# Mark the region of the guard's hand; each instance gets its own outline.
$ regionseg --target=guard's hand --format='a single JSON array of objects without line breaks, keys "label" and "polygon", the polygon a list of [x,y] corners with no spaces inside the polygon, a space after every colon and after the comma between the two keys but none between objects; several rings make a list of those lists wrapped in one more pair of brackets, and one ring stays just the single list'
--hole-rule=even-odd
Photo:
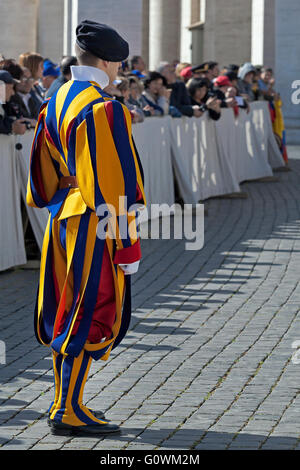
[{"label": "guard's hand", "polygon": [[138,270],[140,261],[138,261],[128,264],[119,264],[120,269],[121,268],[125,275],[128,275],[136,273]]}]

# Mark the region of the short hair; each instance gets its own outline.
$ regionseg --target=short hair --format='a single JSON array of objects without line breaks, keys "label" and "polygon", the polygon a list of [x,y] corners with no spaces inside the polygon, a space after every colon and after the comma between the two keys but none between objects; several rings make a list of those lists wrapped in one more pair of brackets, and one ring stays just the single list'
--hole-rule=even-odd
[{"label": "short hair", "polygon": [[170,63],[166,61],[164,61],[160,62],[160,63],[156,69],[157,72],[161,74],[163,74],[164,70],[167,66],[171,65]]},{"label": "short hair", "polygon": [[44,61],[43,57],[38,53],[32,52],[28,52],[21,54],[19,57],[19,63],[20,65],[29,69],[31,73],[33,78],[35,78],[37,73],[38,68],[40,63]]},{"label": "short hair", "polygon": [[212,70],[213,69],[217,66],[219,65],[218,62],[213,61],[209,61],[208,63],[207,61],[208,69],[208,70]]},{"label": "short hair", "polygon": [[120,81],[119,82],[116,86],[116,88],[122,92],[127,90],[128,88],[129,90],[129,81],[126,77],[118,76],[116,80]]},{"label": "short hair", "polygon": [[224,74],[230,81],[237,80],[238,78],[238,74],[236,72],[229,70],[231,71],[229,71]]},{"label": "short hair", "polygon": [[178,63],[175,69],[175,73],[178,78],[183,78],[180,75],[181,71],[187,67],[191,66],[191,64],[186,62],[181,62],[183,63]]},{"label": "short hair", "polygon": [[12,76],[15,79],[20,80],[24,72],[21,66],[13,59],[5,59],[0,62],[0,69],[8,71]]},{"label": "short hair", "polygon": [[135,66],[138,62],[141,57],[142,56],[136,55],[132,57],[131,62],[131,70],[135,70]]},{"label": "short hair", "polygon": [[238,73],[238,69],[239,71],[240,66],[236,64],[229,64],[227,68],[229,70],[227,71],[232,71]]},{"label": "short hair", "polygon": [[167,86],[167,82],[164,76],[162,75],[158,72],[154,71],[150,71],[146,77],[143,81],[143,82],[145,89],[149,88],[150,83],[153,81],[160,79],[162,79],[163,85],[166,86]]},{"label": "short hair", "polygon": [[76,65],[77,65],[77,58],[74,56],[63,56],[60,63],[60,70],[62,75],[69,75],[71,72],[71,66]]},{"label": "short hair", "polygon": [[208,83],[207,79],[206,79],[193,78],[189,80],[186,86],[189,93],[193,98],[195,94],[197,90],[197,89],[205,87],[208,88]]},{"label": "short hair", "polygon": [[127,77],[129,82],[129,88],[132,84],[136,84],[138,87],[140,92],[141,92],[143,88],[143,84],[138,80],[136,76],[132,75],[128,75]]},{"label": "short hair", "polygon": [[273,69],[269,67],[262,67],[261,69],[261,73],[270,72],[272,75],[273,73]]},{"label": "short hair", "polygon": [[95,66],[98,62],[99,58],[93,54],[89,51],[86,51],[81,48],[76,42],[75,45],[75,54],[77,58],[78,64],[81,65]]}]

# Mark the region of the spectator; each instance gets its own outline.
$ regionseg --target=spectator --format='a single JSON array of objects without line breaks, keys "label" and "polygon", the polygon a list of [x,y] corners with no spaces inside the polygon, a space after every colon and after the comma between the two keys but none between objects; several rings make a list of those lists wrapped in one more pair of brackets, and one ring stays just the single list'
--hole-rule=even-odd
[{"label": "spectator", "polygon": [[139,78],[144,78],[145,76],[145,71],[146,65],[142,57],[137,55],[135,56],[133,56],[131,60],[131,74],[133,74],[135,75]]},{"label": "spectator", "polygon": [[207,110],[210,118],[214,120],[219,120],[221,113],[221,100],[218,99],[217,96],[210,96],[207,80],[205,79],[198,79],[193,78],[188,82],[187,87],[189,93],[191,97],[191,103],[200,106],[201,116]]},{"label": "spectator", "polygon": [[237,72],[228,70],[224,75],[230,80],[231,84],[233,87],[237,87],[238,81],[238,76]]},{"label": "spectator", "polygon": [[220,72],[219,65],[217,62],[211,61],[207,63],[207,67],[206,78],[212,82],[219,76]]},{"label": "spectator", "polygon": [[192,67],[190,66],[188,66],[181,70],[180,75],[180,79],[184,81],[184,83],[187,83],[190,78],[192,78],[193,74],[192,71]]},{"label": "spectator", "polygon": [[232,88],[232,84],[227,76],[221,76],[217,77],[214,83],[214,90],[218,99],[221,100],[221,108],[224,107],[233,108],[238,105],[237,104],[235,97],[227,95],[228,89]]},{"label": "spectator", "polygon": [[185,69],[192,66],[191,65],[191,64],[185,62],[183,63],[178,63],[176,66],[175,70],[175,74],[177,79],[182,80],[182,77],[181,72]]},{"label": "spectator", "polygon": [[13,115],[17,117],[22,117],[26,118],[26,121],[31,123],[31,127],[35,127],[38,118],[40,106],[40,102],[32,91],[33,79],[29,70],[25,67],[19,66],[21,70],[22,76],[21,74],[20,82],[15,85],[15,89],[16,93],[10,99],[9,103],[14,110]]},{"label": "spectator", "polygon": [[167,82],[168,87],[171,89],[170,105],[180,111],[183,115],[191,117],[193,116],[198,117],[202,115],[198,105],[192,105],[191,100],[185,85],[183,81],[176,80],[176,76],[174,71],[174,67],[170,63],[164,62],[159,65],[158,71],[163,75]]},{"label": "spectator", "polygon": [[130,110],[132,118],[133,123],[142,122],[144,119],[144,115],[142,109],[138,108],[137,106],[130,103],[129,100],[130,96],[130,92],[129,79],[124,77],[118,77],[116,81],[116,87],[120,92],[120,96],[117,96],[116,99],[124,104]]},{"label": "spectator", "polygon": [[[21,90],[23,84],[26,79],[24,76],[24,71],[22,67],[13,59],[5,59],[0,64],[0,69],[8,71],[15,80],[14,89],[15,92],[8,102],[6,104],[6,110],[7,114],[11,117],[19,118],[26,117],[26,122],[31,124],[31,127],[35,127],[36,122],[35,120],[39,112],[40,107],[39,102],[34,107],[34,103],[30,103],[32,107],[30,110],[24,104],[21,96],[19,96],[18,91]],[[28,69],[25,70],[29,73]],[[30,98],[28,96],[27,100]]]},{"label": "spectator", "polygon": [[22,68],[15,60],[16,59],[3,59],[0,63],[0,69],[8,71],[14,79],[18,81],[20,80],[23,73]]},{"label": "spectator", "polygon": [[128,60],[124,60],[126,61],[122,61],[121,65],[121,69],[123,74],[127,74],[130,73],[130,69]]},{"label": "spectator", "polygon": [[46,99],[54,95],[59,88],[65,83],[71,79],[71,66],[76,65],[77,65],[77,60],[75,56],[64,56],[61,61],[60,64],[60,74],[53,82],[50,86],[45,95]]},{"label": "spectator", "polygon": [[191,67],[192,77],[193,78],[200,78],[198,79],[206,78],[206,74],[208,67],[209,66],[205,63],[199,65]]},{"label": "spectator", "polygon": [[238,74],[238,89],[239,93],[242,97],[248,101],[254,101],[255,97],[254,93],[252,89],[255,75],[255,68],[251,63],[247,62],[240,67]]},{"label": "spectator", "polygon": [[147,105],[155,110],[154,111],[153,115],[160,116],[168,114],[169,110],[169,99],[170,93],[167,87],[167,83],[164,77],[158,72],[152,71],[148,75],[144,80],[144,85],[145,89],[143,92],[141,97],[144,107]]},{"label": "spectator", "polygon": [[43,79],[43,69],[44,69],[43,65],[44,59],[40,54],[36,53],[27,52],[19,56],[19,64],[24,67],[27,67],[30,71],[32,77],[33,77],[34,81],[33,85],[32,90],[38,100],[39,100],[41,104],[44,100],[44,92],[39,82]]},{"label": "spectator", "polygon": [[154,108],[150,107],[147,103],[146,107],[141,99],[142,86],[136,77],[129,76],[128,81],[129,79],[129,91],[130,91],[128,100],[129,104],[133,105],[140,109],[143,112],[144,116],[148,117],[154,114]]},{"label": "spectator", "polygon": [[227,68],[229,72],[235,72],[237,75],[240,67],[238,66],[240,65],[234,64],[230,64]]},{"label": "spectator", "polygon": [[218,62],[210,61],[202,64],[198,66],[193,67],[192,70],[193,74],[193,78],[206,78],[211,82],[220,75],[220,71]]},{"label": "spectator", "polygon": [[0,97],[1,101],[0,108],[0,134],[14,134],[23,135],[26,131],[26,126],[23,122],[23,118],[18,119],[8,116],[7,105],[8,102],[15,93],[14,86],[17,82],[8,71],[4,70],[0,70],[0,81],[1,85],[0,92]]},{"label": "spectator", "polygon": [[53,82],[58,78],[59,74],[59,67],[51,61],[49,60],[45,60],[44,63],[43,73],[42,82],[45,93],[50,87]]},{"label": "spectator", "polygon": [[261,76],[259,80],[258,81],[258,85],[260,93],[264,100],[273,101],[274,99],[278,99],[278,95],[273,88],[275,81],[273,75],[273,70],[270,68],[262,68],[261,72]]}]

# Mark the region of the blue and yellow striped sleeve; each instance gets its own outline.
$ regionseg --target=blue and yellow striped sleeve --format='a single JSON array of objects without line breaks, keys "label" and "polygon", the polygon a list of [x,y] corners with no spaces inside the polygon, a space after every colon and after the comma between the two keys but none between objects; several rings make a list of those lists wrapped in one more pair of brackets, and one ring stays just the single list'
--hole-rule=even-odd
[{"label": "blue and yellow striped sleeve", "polygon": [[27,187],[26,201],[29,206],[42,208],[46,206],[52,198],[57,189],[58,183],[58,178],[53,161],[52,157],[50,153],[47,138],[47,130],[45,124],[45,119],[47,108],[47,101],[42,105],[36,126],[31,151],[30,162],[30,166]]}]

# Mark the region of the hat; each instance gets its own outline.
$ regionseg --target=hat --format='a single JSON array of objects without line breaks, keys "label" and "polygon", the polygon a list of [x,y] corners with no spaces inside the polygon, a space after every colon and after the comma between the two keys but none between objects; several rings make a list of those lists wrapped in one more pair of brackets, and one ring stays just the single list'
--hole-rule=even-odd
[{"label": "hat", "polygon": [[143,74],[138,70],[132,70],[130,73],[138,77],[139,78],[143,78],[146,76]]},{"label": "hat", "polygon": [[190,66],[186,66],[188,67],[183,68],[180,73],[180,76],[185,79],[188,79],[192,77],[192,67]]},{"label": "hat", "polygon": [[209,68],[209,64],[208,63],[204,63],[202,64],[201,64],[197,66],[192,67],[191,70],[194,73],[203,73],[207,72]]},{"label": "hat", "polygon": [[58,77],[60,74],[60,70],[58,66],[49,60],[45,60],[43,66],[44,66],[43,71],[43,76],[51,76]]},{"label": "hat", "polygon": [[85,51],[88,51],[97,57],[104,60],[112,62],[120,62],[126,59],[129,54],[129,45],[114,29],[107,25],[88,20],[84,20],[76,27],[76,42],[79,47]]},{"label": "hat", "polygon": [[14,84],[19,83],[19,80],[14,79],[10,73],[8,71],[4,70],[0,70],[0,81],[2,81],[6,84]]},{"label": "hat", "polygon": [[214,84],[214,85],[219,87],[226,86],[231,86],[231,83],[228,77],[226,76],[219,76],[215,79]]}]

